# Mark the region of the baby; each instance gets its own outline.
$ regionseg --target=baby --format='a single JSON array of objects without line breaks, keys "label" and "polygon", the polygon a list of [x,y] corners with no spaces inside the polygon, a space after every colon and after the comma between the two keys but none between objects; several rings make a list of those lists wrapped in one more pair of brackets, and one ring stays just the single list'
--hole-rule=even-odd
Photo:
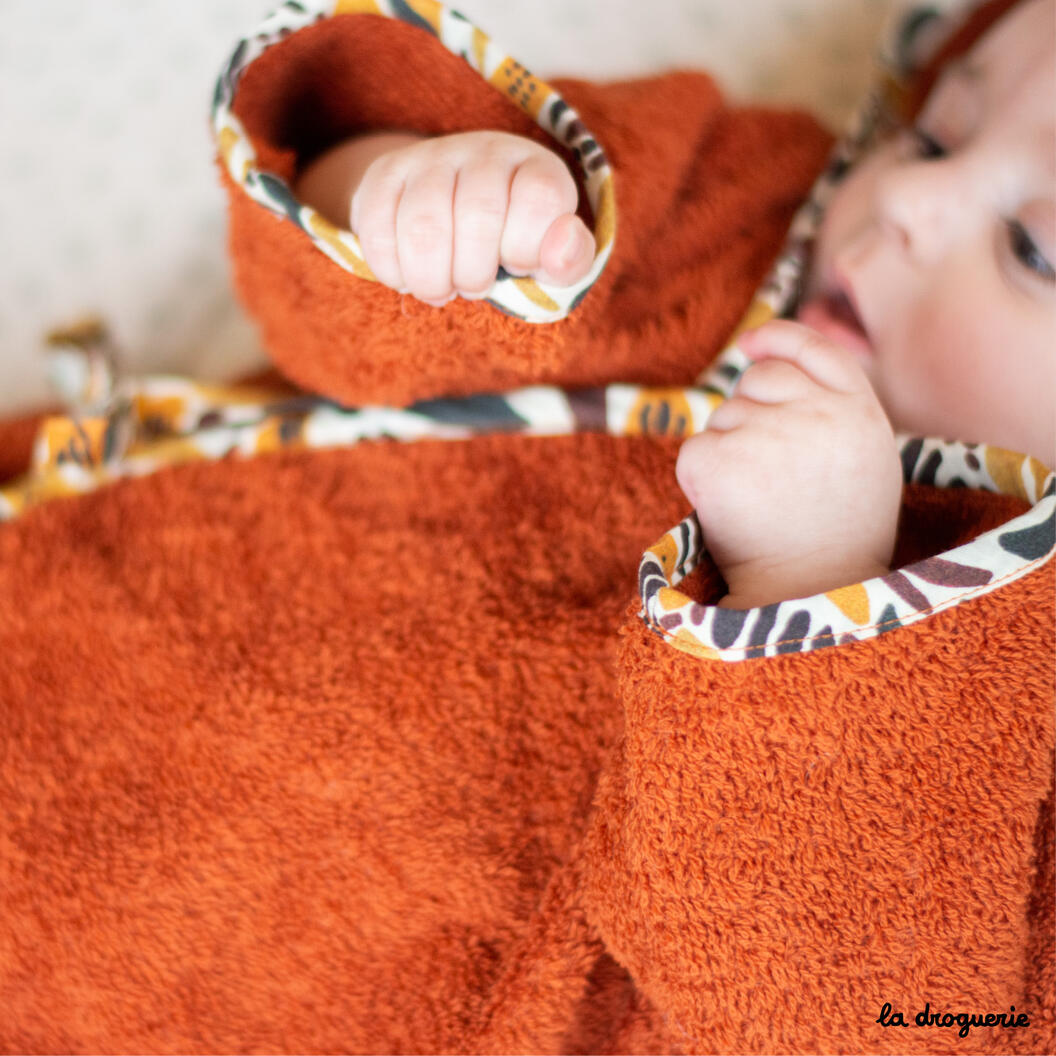
[{"label": "baby", "polygon": [[[1056,0],[1020,0],[960,59],[947,65],[913,127],[895,133],[851,171],[828,205],[794,321],[772,321],[738,339],[752,361],[733,394],[681,448],[675,471],[730,591],[718,604],[739,609],[805,596],[884,574],[892,559],[903,481],[894,431],[989,443],[1034,455],[1052,465],[1056,449]],[[300,198],[358,236],[368,263],[379,281],[434,305],[485,295],[501,264],[508,272],[568,286],[588,272],[595,248],[591,233],[576,215],[577,188],[563,161],[538,143],[509,134],[484,131],[429,138],[404,132],[372,133],[338,145],[306,167],[295,190]]]}]

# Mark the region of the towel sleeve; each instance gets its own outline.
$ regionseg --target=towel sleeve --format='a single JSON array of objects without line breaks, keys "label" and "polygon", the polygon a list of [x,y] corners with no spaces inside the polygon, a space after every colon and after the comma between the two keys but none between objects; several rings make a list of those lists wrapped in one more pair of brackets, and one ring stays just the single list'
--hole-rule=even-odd
[{"label": "towel sleeve", "polygon": [[[678,71],[641,80],[596,84],[571,78],[542,82],[510,57],[496,64],[475,54],[478,31],[469,27],[462,55],[444,38],[454,14],[435,5],[437,25],[374,14],[331,14],[294,30],[253,56],[256,37],[247,37],[238,72],[222,75],[218,97],[230,93],[230,112],[246,135],[271,198],[270,210],[247,191],[232,127],[220,127],[217,136],[229,206],[229,241],[237,292],[260,326],[265,347],[280,370],[298,385],[348,404],[407,403],[432,396],[503,390],[525,384],[600,385],[615,379],[648,384],[690,384],[736,322],[780,246],[787,224],[823,162],[832,138],[807,114],[727,107],[707,74]],[[561,292],[511,278],[508,300],[454,301],[438,310],[367,279],[342,233],[310,219],[289,191],[300,168],[323,149],[359,132],[397,128],[435,135],[490,128],[528,137],[556,152],[566,162],[580,189],[579,214],[595,234],[600,254],[587,286],[557,305]],[[609,193],[590,185],[609,179]],[[550,101],[542,108],[532,101],[541,94]]]},{"label": "towel sleeve", "polygon": [[[992,592],[863,642],[829,642],[810,651],[730,662],[690,654],[629,611],[622,631],[619,674],[625,733],[600,780],[588,850],[587,914],[684,1051],[1052,1051],[1051,955],[1034,956],[1051,944],[1053,721],[1053,580],[1050,562]],[[962,1039],[959,1024],[917,1025],[918,1014],[1010,1013],[1027,1014],[1027,1027],[971,1027]],[[716,572],[701,568],[693,588],[705,601],[722,593]]]}]

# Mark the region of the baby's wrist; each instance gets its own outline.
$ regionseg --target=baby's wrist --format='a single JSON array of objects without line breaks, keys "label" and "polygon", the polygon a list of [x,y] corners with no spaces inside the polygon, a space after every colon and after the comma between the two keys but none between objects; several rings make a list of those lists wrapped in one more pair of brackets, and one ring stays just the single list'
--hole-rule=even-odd
[{"label": "baby's wrist", "polygon": [[741,568],[725,576],[729,593],[716,603],[718,607],[737,609],[749,609],[794,599],[805,598],[887,574],[891,571],[888,565],[879,561],[866,560],[841,564],[828,564],[823,566],[797,565],[791,567]]},{"label": "baby's wrist", "polygon": [[355,221],[352,212],[353,200],[366,171],[375,160],[390,152],[431,137],[419,133],[398,131],[367,132],[335,145],[308,164],[298,178],[294,190],[298,198],[310,205],[338,227],[355,230]]}]

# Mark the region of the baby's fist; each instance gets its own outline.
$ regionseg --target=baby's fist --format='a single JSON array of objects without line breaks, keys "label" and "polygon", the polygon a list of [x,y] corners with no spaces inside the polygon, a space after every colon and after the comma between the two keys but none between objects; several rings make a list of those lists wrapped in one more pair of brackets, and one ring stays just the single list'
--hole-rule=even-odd
[{"label": "baby's fist", "polygon": [[714,411],[704,431],[688,439],[680,451],[675,475],[697,513],[707,546],[726,579],[731,595],[723,604],[743,608],[814,594],[886,573],[892,555],[901,497],[901,466],[892,428],[855,354],[799,323],[778,320],[741,337],[740,346],[754,362],[742,375],[733,396]]},{"label": "baby's fist", "polygon": [[579,193],[571,173],[558,156],[528,138],[488,130],[423,139],[385,153],[370,164],[351,200],[352,231],[358,236],[368,265],[381,283],[438,306],[459,295],[472,299],[482,297],[495,281],[500,264],[513,275],[530,275],[552,285],[568,286],[588,274],[596,245],[586,225],[575,215]]}]

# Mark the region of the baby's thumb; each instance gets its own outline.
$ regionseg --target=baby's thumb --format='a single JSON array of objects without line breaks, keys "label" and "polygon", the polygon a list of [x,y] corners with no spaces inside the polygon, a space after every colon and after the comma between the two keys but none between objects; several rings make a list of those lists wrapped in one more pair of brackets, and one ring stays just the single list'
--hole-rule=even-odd
[{"label": "baby's thumb", "polygon": [[590,231],[579,217],[574,214],[566,214],[553,222],[545,235],[540,248],[540,268],[536,276],[542,282],[559,286],[569,286],[583,278],[589,271],[595,255],[595,241]]}]

